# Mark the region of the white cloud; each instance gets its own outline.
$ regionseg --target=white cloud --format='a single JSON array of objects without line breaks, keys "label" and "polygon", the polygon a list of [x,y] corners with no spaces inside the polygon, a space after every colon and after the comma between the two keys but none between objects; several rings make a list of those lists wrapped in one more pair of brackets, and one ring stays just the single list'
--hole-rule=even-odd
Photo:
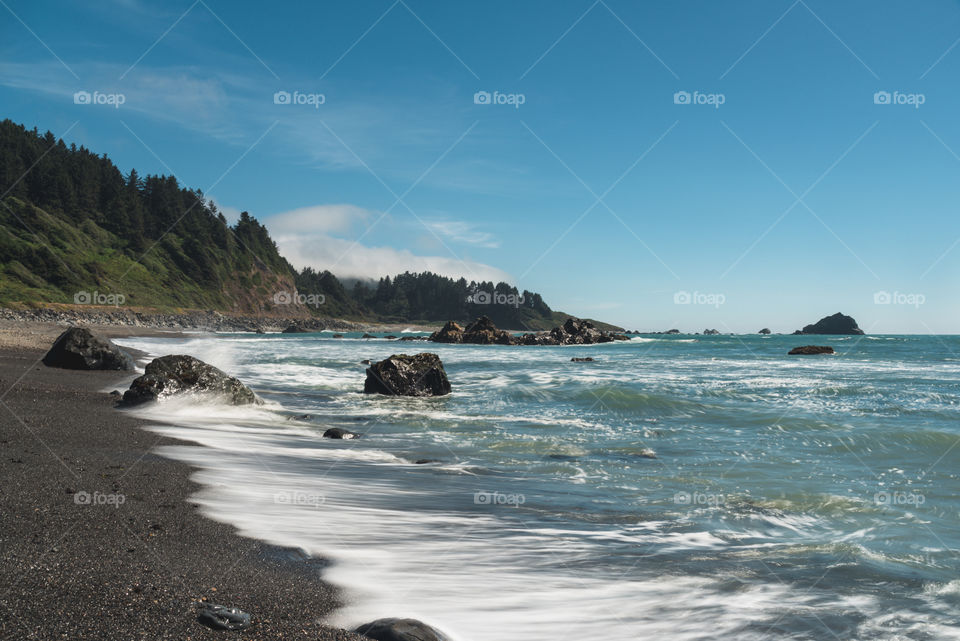
[{"label": "white cloud", "polygon": [[431,256],[418,256],[409,251],[387,247],[371,247],[352,241],[324,235],[306,236],[284,236],[276,235],[275,239],[282,254],[298,269],[309,266],[319,270],[328,269],[341,278],[379,278],[409,271],[414,272],[429,271],[453,278],[463,277],[468,280],[487,281],[512,281],[508,273],[483,263],[459,260],[453,257]]},{"label": "white cloud", "polygon": [[377,278],[409,271],[413,272],[428,271],[453,278],[463,277],[469,280],[511,281],[510,276],[504,271],[482,263],[443,256],[416,255],[409,250],[383,246],[375,247],[362,244],[359,240],[337,237],[331,234],[348,234],[359,232],[360,223],[367,226],[381,217],[380,213],[347,204],[336,204],[305,207],[274,215],[263,221],[284,256],[298,269],[308,266],[318,270],[328,269],[339,277],[350,278]]}]

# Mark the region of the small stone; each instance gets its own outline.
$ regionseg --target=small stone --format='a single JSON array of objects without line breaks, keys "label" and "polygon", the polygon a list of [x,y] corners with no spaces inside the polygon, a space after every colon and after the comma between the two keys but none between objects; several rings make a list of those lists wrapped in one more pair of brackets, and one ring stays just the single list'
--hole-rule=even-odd
[{"label": "small stone", "polygon": [[250,626],[251,622],[250,614],[242,611],[240,609],[206,603],[203,603],[197,617],[198,622],[212,629],[219,630],[228,630],[233,631],[246,629]]}]

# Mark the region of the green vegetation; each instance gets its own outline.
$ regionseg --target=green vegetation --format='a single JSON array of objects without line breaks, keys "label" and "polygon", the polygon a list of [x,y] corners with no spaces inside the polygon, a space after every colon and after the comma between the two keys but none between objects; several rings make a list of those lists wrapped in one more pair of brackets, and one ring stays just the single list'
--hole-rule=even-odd
[{"label": "green vegetation", "polygon": [[[348,290],[335,275],[307,268],[298,273],[281,254],[265,228],[245,211],[232,227],[203,192],[182,187],[174,177],[149,175],[142,177],[133,169],[125,176],[107,157],[36,131],[6,120],[0,123],[0,304],[73,303],[96,291],[101,297],[121,294],[123,305],[163,309],[212,309],[233,313],[286,316],[318,315],[360,320],[406,322],[468,321],[485,313],[499,326],[512,329],[546,329],[563,321],[567,315],[552,311],[538,294],[517,289],[505,283],[475,283],[425,273],[383,278],[370,286],[358,283]],[[323,305],[278,304],[278,292],[294,292],[323,301]]]}]

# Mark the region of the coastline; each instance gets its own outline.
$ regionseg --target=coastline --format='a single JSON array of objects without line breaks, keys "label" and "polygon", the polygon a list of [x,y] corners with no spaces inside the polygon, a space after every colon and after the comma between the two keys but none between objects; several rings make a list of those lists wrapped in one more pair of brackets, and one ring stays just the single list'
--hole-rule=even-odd
[{"label": "coastline", "polygon": [[[360,322],[334,318],[271,316],[260,316],[248,314],[228,314],[210,310],[206,311],[194,310],[167,313],[154,310],[106,306],[52,304],[42,307],[31,307],[0,305],[0,331],[26,326],[41,332],[47,327],[60,327],[61,331],[71,325],[84,325],[110,337],[132,336],[175,335],[180,332],[255,332],[278,333],[293,325],[307,326],[312,331],[399,333],[405,331],[432,332],[440,328],[440,324],[419,322],[403,323],[380,323]],[[20,342],[8,346],[31,346]],[[44,343],[42,347],[49,347],[49,343]]]},{"label": "coastline", "polygon": [[20,326],[19,333],[6,327],[0,333],[0,403],[5,490],[0,497],[4,518],[0,580],[0,637],[24,639],[176,638],[203,639],[223,635],[196,623],[196,606],[202,599],[250,612],[256,623],[242,634],[249,639],[311,639],[361,641],[364,637],[318,623],[340,605],[336,589],[320,580],[325,561],[237,535],[233,527],[202,517],[190,499],[201,487],[191,480],[194,469],[152,453],[158,445],[191,445],[142,430],[147,423],[114,409],[114,399],[104,389],[121,388],[129,373],[77,371],[48,368],[39,363],[45,351],[35,346],[57,327]]}]

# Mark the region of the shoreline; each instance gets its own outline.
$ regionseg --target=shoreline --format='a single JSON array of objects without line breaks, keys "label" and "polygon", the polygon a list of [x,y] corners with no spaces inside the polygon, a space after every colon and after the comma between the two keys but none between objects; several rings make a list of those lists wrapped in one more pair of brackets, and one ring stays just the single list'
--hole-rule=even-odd
[{"label": "shoreline", "polygon": [[[131,336],[174,335],[183,332],[250,332],[278,333],[293,325],[306,327],[310,331],[400,333],[406,330],[421,332],[434,332],[442,325],[421,322],[401,323],[371,323],[332,318],[266,316],[227,314],[215,311],[192,310],[181,312],[165,312],[127,308],[64,304],[37,308],[0,306],[0,331],[27,325],[33,327],[57,326],[63,329],[71,325],[84,325],[111,337]],[[21,347],[26,345],[14,343],[8,346]]]},{"label": "shoreline", "polygon": [[102,390],[121,386],[130,373],[66,370],[46,367],[39,362],[46,350],[33,347],[55,327],[22,327],[19,337],[26,346],[11,346],[16,337],[8,330],[1,332],[0,357],[1,468],[6,481],[0,502],[4,516],[0,584],[0,637],[24,639],[104,639],[205,639],[223,635],[196,623],[196,606],[201,600],[240,608],[253,616],[254,624],[242,634],[249,639],[308,639],[361,641],[364,637],[319,623],[342,604],[335,588],[321,580],[326,561],[238,535],[234,527],[203,517],[191,499],[202,487],[191,479],[196,469],[153,453],[159,445],[197,445],[157,435],[141,428],[150,423],[116,410],[114,397]]}]

